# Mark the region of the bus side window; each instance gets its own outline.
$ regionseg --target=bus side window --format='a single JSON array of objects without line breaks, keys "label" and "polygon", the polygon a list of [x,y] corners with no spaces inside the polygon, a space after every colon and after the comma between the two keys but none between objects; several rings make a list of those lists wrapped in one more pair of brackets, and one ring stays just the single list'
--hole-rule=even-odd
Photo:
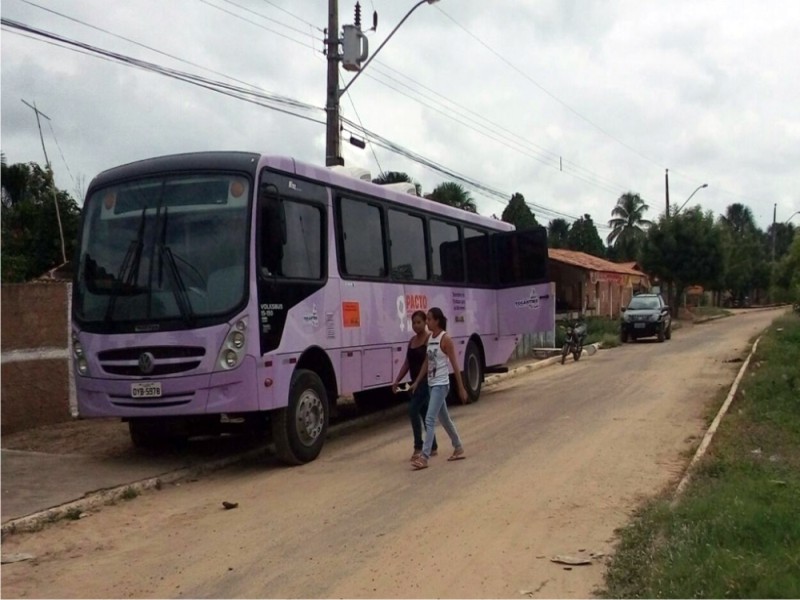
[{"label": "bus side window", "polygon": [[383,223],[380,207],[366,202],[341,197],[339,207],[343,273],[348,275],[377,278],[383,278],[387,276],[385,248],[383,233]]},{"label": "bus side window", "polygon": [[287,241],[286,218],[283,199],[269,194],[265,194],[262,190],[262,196],[260,202],[261,221],[260,226],[261,238],[261,263],[262,269],[266,269],[268,276],[283,276],[282,268],[284,247]]},{"label": "bus side window", "polygon": [[433,280],[451,283],[464,283],[464,261],[461,238],[458,227],[432,218],[429,223],[431,245],[433,255],[432,259],[433,275]]},{"label": "bus side window", "polygon": [[398,210],[391,209],[387,211],[389,228],[391,265],[391,275],[393,279],[406,280],[428,280],[427,256],[425,234],[425,224],[421,217]]},{"label": "bus side window", "polygon": [[467,279],[468,283],[476,285],[485,285],[491,283],[492,271],[490,263],[490,256],[489,237],[486,232],[466,227],[464,227],[464,235],[466,252],[467,274]]}]

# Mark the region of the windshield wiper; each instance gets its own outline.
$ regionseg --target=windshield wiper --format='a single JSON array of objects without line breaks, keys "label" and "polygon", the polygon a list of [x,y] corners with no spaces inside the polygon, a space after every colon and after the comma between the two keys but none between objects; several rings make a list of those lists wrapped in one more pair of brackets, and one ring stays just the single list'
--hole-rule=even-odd
[{"label": "windshield wiper", "polygon": [[146,213],[147,207],[143,207],[142,213],[138,227],[137,237],[131,241],[116,278],[111,294],[105,316],[105,321],[111,321],[114,311],[117,299],[124,289],[127,294],[136,289],[135,284],[138,280],[139,268],[142,255]]},{"label": "windshield wiper", "polygon": [[[161,227],[161,233],[158,245],[159,255],[159,266],[158,270],[159,284],[160,286],[163,275],[163,263],[165,259],[173,284],[171,290],[174,296],[179,310],[185,322],[189,325],[193,322],[195,317],[188,294],[187,289],[182,279],[174,257],[170,248],[166,244],[166,233],[168,217],[168,207],[165,207]],[[152,263],[151,265],[151,279],[152,277]]]}]

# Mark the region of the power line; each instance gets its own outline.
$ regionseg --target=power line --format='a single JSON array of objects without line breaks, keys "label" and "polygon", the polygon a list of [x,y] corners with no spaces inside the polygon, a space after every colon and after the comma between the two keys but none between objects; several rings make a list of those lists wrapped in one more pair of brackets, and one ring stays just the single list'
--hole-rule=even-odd
[{"label": "power line", "polygon": [[[81,42],[73,40],[8,19],[2,18],[0,22],[13,33],[23,32],[45,38],[45,42],[60,47],[125,65],[156,73],[270,109],[324,125],[324,121],[275,105],[282,104],[292,108],[320,112],[324,112],[323,108],[289,98],[266,92],[257,92],[158,65],[109,51]],[[498,201],[505,206],[512,195],[460,173],[399,145],[347,119],[341,120],[378,145],[392,152],[400,155],[440,173],[464,183],[486,196]],[[575,217],[536,203],[528,202],[529,206],[543,213],[575,221]],[[35,37],[31,38],[37,41],[44,41]]]},{"label": "power line", "polygon": [[58,141],[50,119],[48,119],[48,125],[52,134],[54,140],[58,149],[63,162],[68,173],[74,185],[75,183],[75,179],[68,165],[62,149]]},{"label": "power line", "polygon": [[[350,102],[356,117],[363,128],[363,123],[357,111],[351,95],[348,90],[346,94]],[[384,171],[379,161],[376,153],[372,144],[370,142],[370,149],[372,153],[379,170],[381,176],[383,176]],[[342,74],[340,72],[339,77],[342,83],[344,82]]]},{"label": "power line", "polygon": [[[390,67],[386,66],[389,69],[436,95],[447,100],[451,104],[456,106],[463,110],[475,115],[480,119],[485,121],[495,128],[505,131],[523,141],[523,145],[519,143],[493,131],[488,133],[476,129],[447,113],[430,106],[430,105],[399,90],[369,75],[376,81],[404,95],[430,109],[440,113],[447,118],[451,119],[464,126],[472,129],[512,149],[538,161],[545,165],[557,170],[563,171],[561,157],[555,153],[542,148],[530,142],[497,124],[479,115],[475,112],[451,100],[429,88],[420,84],[411,78]],[[195,67],[200,68],[240,83],[251,86],[251,84],[206,67],[165,52],[123,36],[116,34],[105,29],[85,22],[70,16],[37,4],[29,0],[21,0],[22,2],[80,24],[144,48],[162,55]],[[603,178],[567,160],[568,166],[567,173],[591,185],[593,185],[611,193],[618,193],[620,189],[613,189],[600,180]],[[559,167],[552,162],[530,153],[530,151],[524,150],[510,146],[501,141],[498,136],[507,140],[516,145],[531,146],[541,149],[542,152],[550,154],[554,158],[559,157]],[[297,32],[305,33],[284,23],[283,23],[242,6],[231,0],[223,0],[226,2],[240,9],[262,18],[266,19]],[[212,4],[206,0],[199,0],[209,6],[253,25],[259,26],[251,20],[236,14],[233,12]],[[588,173],[590,178],[579,174],[569,172],[569,164],[574,164],[576,168]],[[376,69],[379,73],[405,87],[412,89],[396,79]],[[478,122],[474,119],[468,119],[480,127],[487,129],[491,128]],[[305,46],[314,48],[289,37],[278,34],[285,38]],[[380,169],[380,164],[372,148],[371,150]],[[611,184],[621,189],[624,187],[611,181]],[[443,106],[445,105],[433,99],[427,98]],[[266,30],[276,33],[273,29],[265,28]],[[597,179],[599,183],[595,183],[591,178]],[[348,96],[352,105],[353,102],[352,97]],[[420,93],[415,90],[413,92]]]},{"label": "power line", "polygon": [[286,110],[277,104],[307,111],[324,112],[322,108],[297,100],[269,92],[247,89],[206,78],[109,51],[26,25],[13,20],[1,18],[2,25],[13,30],[19,30],[45,38],[54,42],[59,46],[72,50],[69,46],[77,47],[76,51],[92,55],[97,55],[108,60],[160,74],[233,97],[318,123],[324,123],[324,121]]},{"label": "power line", "polygon": [[[231,11],[216,5],[212,4],[207,0],[198,0],[201,2],[213,8],[265,30],[275,34],[288,40],[312,49],[316,51],[317,49],[312,45],[307,44],[268,27],[256,23]],[[270,18],[240,6],[229,0],[224,0],[227,2],[270,21],[276,22],[287,28],[297,31],[299,30]],[[301,31],[300,33],[307,36],[307,32]]]},{"label": "power line", "polygon": [[310,27],[315,29],[320,32],[323,32],[324,30],[316,25],[302,18],[269,0],[261,0],[264,2],[302,22]]},{"label": "power line", "polygon": [[474,39],[516,72],[522,76],[555,101],[587,123],[622,146],[648,161],[660,167],[660,163],[642,153],[613,135],[570,106],[548,90],[486,43],[480,38],[458,22],[444,10],[437,6],[435,8],[471,37]]},{"label": "power line", "polygon": [[203,70],[250,87],[254,89],[263,89],[227,74],[204,66],[163,51],[156,48],[89,23],[68,15],[40,5],[28,0],[18,0],[20,1],[50,13],[92,29],[122,40],[160,55]]}]

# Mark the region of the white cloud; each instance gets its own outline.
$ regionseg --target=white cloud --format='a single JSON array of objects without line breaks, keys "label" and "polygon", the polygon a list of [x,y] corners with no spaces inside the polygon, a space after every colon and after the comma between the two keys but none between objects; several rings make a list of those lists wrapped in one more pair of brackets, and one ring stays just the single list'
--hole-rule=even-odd
[{"label": "white cloud", "polygon": [[[351,95],[364,126],[404,146],[488,185],[572,216],[590,213],[598,224],[607,220],[618,195],[630,190],[639,193],[651,204],[651,218],[664,209],[664,168],[670,168],[670,200],[681,203],[701,182],[710,184],[692,199],[719,214],[733,201],[749,205],[762,228],[771,223],[774,202],[781,220],[800,208],[796,165],[800,163],[800,78],[797,73],[799,4],[788,0],[677,2],[520,0],[443,0],[434,6],[421,5],[352,87]],[[243,149],[285,154],[316,163],[324,162],[324,127],[156,75],[50,45],[4,29],[2,35],[2,148],[9,162],[44,161],[34,115],[19,99],[34,102],[48,116],[73,176],[91,177],[110,166],[155,155],[205,149]],[[5,0],[2,16],[117,52],[219,80],[225,75],[322,108],[325,102],[326,63],[321,51],[328,1],[196,0],[141,0],[110,6],[102,0],[50,0],[45,7],[217,72],[212,74],[21,1]],[[364,24],[370,24],[373,7],[380,15],[378,31],[369,35],[373,53],[415,2],[411,0],[363,0]],[[446,177],[377,147],[374,151],[383,169],[406,171],[429,191]],[[61,188],[75,189],[47,125],[44,138]],[[353,148],[343,141],[344,158],[378,171],[372,151]],[[482,213],[501,213],[499,202],[473,192]],[[352,23],[352,5],[340,1],[340,24]],[[358,122],[348,98],[342,98],[342,114]],[[398,91],[423,99],[425,106]]]}]

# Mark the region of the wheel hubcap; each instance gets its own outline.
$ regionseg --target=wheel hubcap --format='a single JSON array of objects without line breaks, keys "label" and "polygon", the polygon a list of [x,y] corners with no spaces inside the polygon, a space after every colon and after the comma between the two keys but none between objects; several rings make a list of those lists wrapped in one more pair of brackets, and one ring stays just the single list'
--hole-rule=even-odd
[{"label": "wheel hubcap", "polygon": [[300,441],[305,445],[310,446],[315,442],[322,432],[324,421],[324,413],[323,404],[319,396],[312,390],[306,390],[301,396],[298,403],[296,416],[297,430]]}]

